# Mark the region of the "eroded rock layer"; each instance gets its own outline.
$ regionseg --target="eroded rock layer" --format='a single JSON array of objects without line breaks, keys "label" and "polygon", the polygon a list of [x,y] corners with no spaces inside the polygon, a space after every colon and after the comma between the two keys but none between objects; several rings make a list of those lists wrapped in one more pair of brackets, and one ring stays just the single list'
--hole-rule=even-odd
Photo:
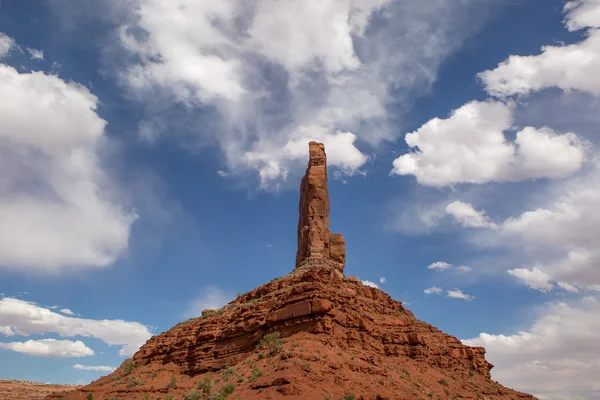
[{"label": "eroded rock layer", "polygon": [[[192,319],[150,339],[134,356],[135,368],[129,370],[125,364],[114,373],[75,392],[50,398],[79,399],[84,393],[93,392],[95,398],[129,399],[135,396],[172,394],[179,400],[184,393],[194,390],[206,378],[217,385],[210,389],[216,392],[229,383],[238,399],[315,399],[330,395],[333,400],[350,393],[357,399],[417,399],[421,397],[476,399],[532,399],[532,397],[506,388],[490,379],[491,364],[484,359],[484,348],[465,346],[457,339],[418,319],[399,302],[377,289],[364,285],[355,278],[343,278],[333,268],[302,268],[240,296],[222,309],[204,312],[202,317]],[[276,331],[285,342],[274,355],[260,346],[261,338]]]}]

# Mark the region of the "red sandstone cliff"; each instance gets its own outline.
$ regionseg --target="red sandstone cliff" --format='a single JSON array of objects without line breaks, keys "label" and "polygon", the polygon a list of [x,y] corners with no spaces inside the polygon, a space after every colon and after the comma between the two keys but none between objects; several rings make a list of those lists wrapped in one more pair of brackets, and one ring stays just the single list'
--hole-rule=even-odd
[{"label": "red sandstone cliff", "polygon": [[388,400],[421,399],[533,399],[532,396],[508,389],[490,379],[491,364],[484,359],[484,348],[465,346],[457,339],[418,319],[400,303],[380,290],[364,285],[355,278],[342,276],[346,250],[341,235],[330,235],[328,223],[329,213],[325,152],[322,144],[310,143],[309,168],[301,186],[297,265],[295,271],[240,296],[220,310],[207,310],[200,316],[177,325],[168,331],[152,338],[115,372],[75,391],[47,397],[68,400],[88,398],[90,392],[93,399],[237,399],[339,399]]}]

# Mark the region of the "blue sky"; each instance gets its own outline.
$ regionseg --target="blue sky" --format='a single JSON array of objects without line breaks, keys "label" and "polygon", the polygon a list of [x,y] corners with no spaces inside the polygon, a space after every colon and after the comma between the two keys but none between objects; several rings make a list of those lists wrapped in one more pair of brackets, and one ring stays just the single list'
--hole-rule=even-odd
[{"label": "blue sky", "polygon": [[59,0],[22,2],[7,0],[0,3],[0,331],[0,377],[64,383],[87,382],[109,372],[135,351],[147,338],[291,270],[294,266],[299,180],[305,170],[308,140],[324,141],[330,160],[331,231],[343,233],[347,244],[346,274],[371,282],[405,304],[416,316],[471,344],[486,346],[496,380],[546,399],[590,399],[598,397],[600,296],[600,254],[593,238],[600,234],[595,205],[600,198],[600,166],[597,153],[600,100],[600,1],[479,0],[414,2],[401,0],[257,1],[228,0],[212,4],[195,0]]}]

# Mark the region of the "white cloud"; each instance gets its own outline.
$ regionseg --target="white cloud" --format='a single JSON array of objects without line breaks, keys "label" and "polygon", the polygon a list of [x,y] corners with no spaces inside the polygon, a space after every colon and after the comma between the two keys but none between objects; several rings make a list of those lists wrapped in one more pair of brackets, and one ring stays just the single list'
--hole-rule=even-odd
[{"label": "white cloud", "polygon": [[[600,171],[597,164],[588,174],[554,186],[551,192],[541,197],[544,203],[536,208],[496,224],[488,220],[487,224],[462,224],[466,226],[487,228],[499,244],[504,244],[512,248],[521,249],[530,257],[538,258],[532,267],[525,268],[513,268],[508,273],[522,280],[532,288],[543,291],[550,291],[556,286],[566,291],[591,290],[600,284],[600,255],[595,238],[600,235],[600,217],[597,212],[597,204],[600,204]],[[467,204],[477,216],[480,212],[476,211],[471,205]],[[455,214],[456,220],[461,221]]]},{"label": "white cloud", "polygon": [[59,359],[68,358],[76,358],[80,357],[93,356],[95,352],[80,341],[59,340],[51,339],[44,339],[40,340],[29,340],[25,342],[20,342],[0,343],[0,348],[2,348],[30,356],[43,357]]},{"label": "white cloud", "polygon": [[35,334],[55,333],[63,337],[73,337],[77,336],[97,338],[109,345],[121,345],[119,355],[128,356],[134,353],[152,336],[147,327],[137,322],[131,322],[120,320],[96,320],[80,318],[76,318],[65,316],[33,303],[13,298],[5,298],[0,300],[0,326],[9,327],[20,336]]},{"label": "white cloud", "polygon": [[[505,97],[515,95],[525,95],[551,87],[555,87],[565,90],[578,90],[588,92],[595,95],[600,95],[600,78],[597,72],[600,68],[600,29],[590,29],[587,33],[587,37],[581,41],[570,45],[554,46],[543,46],[541,54],[530,56],[511,56],[496,68],[480,73],[479,76],[490,94],[497,97]],[[566,15],[565,20],[567,28],[572,31],[590,27],[596,28],[600,27],[600,2],[595,0],[569,1],[564,8]]]},{"label": "white cloud", "polygon": [[[435,79],[437,68],[446,57],[462,44],[463,38],[478,28],[493,1],[468,0],[457,5],[440,0],[425,3],[384,0],[329,0],[325,3],[315,0],[261,0],[250,2],[231,0],[198,3],[192,0],[150,0],[142,2],[105,2],[120,14],[119,23],[126,22],[120,31],[119,41],[138,60],[120,75],[123,81],[147,107],[149,118],[139,124],[144,136],[155,140],[168,132],[187,130],[172,129],[173,120],[166,121],[165,105],[180,103],[192,109],[212,110],[212,115],[203,114],[202,124],[189,123],[189,118],[182,118],[189,134],[190,126],[210,127],[193,131],[205,142],[219,144],[231,175],[256,170],[263,188],[276,187],[290,175],[303,171],[307,138],[332,142],[330,165],[348,175],[356,174],[367,159],[360,147],[376,148],[382,141],[394,139],[397,133],[389,127],[387,106],[391,103],[390,88],[395,92],[395,109],[406,111],[411,97],[427,88]],[[302,149],[302,159],[288,156],[289,145]],[[366,29],[375,10],[378,22],[374,30]],[[478,15],[468,24],[464,24],[465,12]]]},{"label": "white cloud", "polygon": [[68,315],[72,315],[71,316],[75,314],[69,309],[65,309],[67,308],[59,310],[61,313]]},{"label": "white cloud", "polygon": [[563,10],[566,14],[565,22],[567,27],[570,31],[574,31],[589,27],[600,28],[600,0],[574,0],[566,3]]},{"label": "white cloud", "polygon": [[427,269],[434,270],[443,271],[452,268],[452,265],[448,263],[439,261],[431,264],[427,267]]},{"label": "white cloud", "polygon": [[541,129],[526,127],[516,133],[515,141],[509,141],[503,133],[512,128],[514,117],[511,105],[495,101],[472,101],[453,111],[447,119],[434,118],[423,125],[417,131],[407,134],[405,138],[407,144],[415,150],[401,156],[394,161],[392,173],[399,175],[414,175],[420,184],[439,187],[462,183],[482,184],[494,181],[517,181],[538,178],[556,178],[568,176],[580,169],[585,158],[584,145],[574,133],[556,134],[552,129],[545,127]]},{"label": "white cloud", "polygon": [[472,268],[468,266],[464,266],[464,265],[462,266],[458,266],[456,269],[460,272],[467,273],[472,271]]},{"label": "white cloud", "polygon": [[217,287],[210,286],[200,290],[200,296],[192,302],[190,306],[184,315],[186,318],[194,318],[202,315],[202,311],[219,309],[232,300],[234,296],[230,293]]},{"label": "white cloud", "polygon": [[520,279],[524,282],[530,287],[541,291],[546,292],[550,290],[554,287],[550,280],[551,277],[538,268],[535,267],[530,270],[522,268],[515,269],[507,271],[511,275]]},{"label": "white cloud", "polygon": [[6,56],[15,45],[15,43],[13,39],[5,34],[1,32],[0,33],[0,58]]},{"label": "white cloud", "polygon": [[381,284],[385,284],[387,281],[386,277],[381,277],[380,276],[379,281]]},{"label": "white cloud", "polygon": [[219,171],[218,169],[217,174],[220,176],[224,178],[228,176],[229,175],[226,171],[220,170]]},{"label": "white cloud", "polygon": [[488,216],[485,215],[485,211],[477,211],[471,204],[458,201],[456,201],[447,205],[445,209],[446,214],[450,215],[459,223],[464,227],[469,228],[493,228],[495,225]]},{"label": "white cloud", "polygon": [[474,296],[463,293],[460,289],[455,289],[453,290],[447,290],[447,296],[451,298],[467,300],[465,301],[471,301],[475,299],[475,297]]},{"label": "white cloud", "polygon": [[131,225],[135,219],[134,215],[124,212],[115,200],[118,194],[98,162],[97,150],[104,138],[105,121],[96,114],[98,99],[82,86],[42,72],[20,73],[14,68],[0,63],[0,171],[0,221],[0,268],[32,269],[54,271],[67,267],[101,267],[110,264],[127,249]]},{"label": "white cloud", "polygon": [[105,366],[89,366],[78,364],[74,364],[72,367],[75,369],[89,371],[113,372],[117,369],[115,367]]},{"label": "white cloud", "polygon": [[369,286],[375,288],[379,288],[379,286],[375,283],[371,281],[367,280],[363,280],[361,281],[364,285]]},{"label": "white cloud", "polygon": [[42,50],[40,50],[32,48],[27,48],[27,51],[30,55],[31,59],[38,60],[44,60],[44,55]]},{"label": "white cloud", "polygon": [[533,394],[541,399],[556,400],[596,399],[600,397],[600,383],[597,378],[600,374],[600,348],[597,344],[600,340],[600,300],[596,297],[585,297],[574,304],[559,302],[549,304],[542,308],[530,328],[510,335],[481,333],[477,338],[462,341],[469,346],[484,346],[487,351],[486,358],[496,366],[492,371],[493,378],[510,387]]},{"label": "white cloud", "polygon": [[429,295],[430,294],[440,294],[444,291],[439,287],[437,287],[433,286],[435,287],[431,287],[424,290],[424,293]]}]

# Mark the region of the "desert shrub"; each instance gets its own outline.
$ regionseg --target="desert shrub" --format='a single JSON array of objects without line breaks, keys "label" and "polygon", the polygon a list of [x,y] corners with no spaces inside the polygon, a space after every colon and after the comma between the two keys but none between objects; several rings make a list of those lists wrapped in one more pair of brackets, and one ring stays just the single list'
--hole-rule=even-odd
[{"label": "desert shrub", "polygon": [[446,380],[445,379],[441,379],[440,378],[439,383],[445,386],[448,386],[448,384]]},{"label": "desert shrub", "polygon": [[470,370],[469,372],[469,376],[473,377],[474,375],[474,371]]},{"label": "desert shrub", "polygon": [[231,383],[229,383],[220,388],[219,393],[226,397],[230,395],[235,389],[235,386]]},{"label": "desert shrub", "polygon": [[172,389],[176,387],[176,377],[174,373],[172,373],[168,386],[167,385],[167,390],[168,390]]},{"label": "desert shrub", "polygon": [[203,379],[198,382],[197,388],[201,390],[202,390],[203,395],[207,396],[210,395],[211,389],[212,391],[213,384],[212,379],[211,381],[210,376],[206,375]]},{"label": "desert shrub", "polygon": [[343,400],[355,400],[356,398],[356,396],[354,394],[350,393],[346,393],[343,398],[340,399]]},{"label": "desert shrub", "polygon": [[259,369],[256,367],[254,367],[251,374],[250,381],[254,382],[255,381],[261,376],[262,376],[263,372]]},{"label": "desert shrub", "polygon": [[135,361],[128,359],[123,363],[125,371],[125,374],[128,375],[132,373],[136,365]]},{"label": "desert shrub", "polygon": [[234,369],[230,367],[225,367],[222,372],[224,381],[227,381],[234,375],[235,371]]},{"label": "desert shrub", "polygon": [[195,389],[194,389],[187,393],[183,394],[184,400],[200,400],[201,398],[201,396],[199,392]]},{"label": "desert shrub", "polygon": [[280,332],[272,332],[272,333],[264,335],[260,343],[261,347],[267,350],[269,356],[272,356],[278,353],[282,350],[283,343],[284,343],[282,339],[280,339]]},{"label": "desert shrub", "polygon": [[87,395],[87,399],[89,400],[93,400],[93,394],[90,392],[88,392]]}]

